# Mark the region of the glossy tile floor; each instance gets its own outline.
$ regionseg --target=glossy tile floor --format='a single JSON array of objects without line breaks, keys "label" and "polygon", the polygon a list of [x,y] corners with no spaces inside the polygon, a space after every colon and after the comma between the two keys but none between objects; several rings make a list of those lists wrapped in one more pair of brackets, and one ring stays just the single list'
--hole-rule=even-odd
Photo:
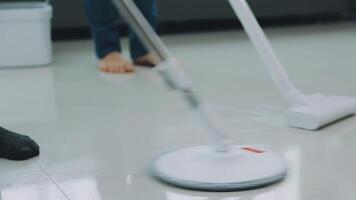
[{"label": "glossy tile floor", "polygon": [[[91,41],[58,42],[54,44],[55,62],[49,67],[6,69],[0,69],[0,87],[2,91],[1,122],[3,126],[22,133],[27,133],[37,140],[42,147],[41,157],[24,162],[13,162],[0,159],[0,200],[183,200],[316,200],[329,199],[356,200],[356,157],[356,117],[350,118],[316,132],[286,128],[283,115],[288,106],[273,84],[255,50],[242,31],[216,32],[165,36],[164,39],[175,55],[185,62],[190,74],[202,96],[213,106],[232,132],[231,137],[241,144],[259,144],[267,146],[284,156],[288,162],[289,176],[284,182],[264,189],[232,193],[215,193],[197,192],[178,189],[159,183],[146,174],[151,158],[162,152],[176,148],[209,143],[209,136],[195,115],[175,92],[168,91],[154,71],[138,67],[135,75],[106,75],[97,71]],[[308,93],[318,91],[328,94],[338,94],[356,96],[356,65],[355,61],[356,43],[356,23],[337,23],[335,24],[299,26],[267,29],[267,33],[295,83]]]}]

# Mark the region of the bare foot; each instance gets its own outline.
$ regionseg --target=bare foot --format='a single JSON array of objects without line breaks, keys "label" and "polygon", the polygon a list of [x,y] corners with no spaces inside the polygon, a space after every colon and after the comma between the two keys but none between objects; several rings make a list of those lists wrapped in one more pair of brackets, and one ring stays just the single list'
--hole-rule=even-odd
[{"label": "bare foot", "polygon": [[133,63],[135,65],[151,67],[153,67],[159,64],[160,63],[160,59],[154,54],[152,53],[148,53],[150,54],[147,54],[141,57],[135,59]]},{"label": "bare foot", "polygon": [[134,66],[128,61],[118,52],[113,52],[107,55],[99,61],[99,67],[101,71],[108,73],[132,73],[134,70]]}]

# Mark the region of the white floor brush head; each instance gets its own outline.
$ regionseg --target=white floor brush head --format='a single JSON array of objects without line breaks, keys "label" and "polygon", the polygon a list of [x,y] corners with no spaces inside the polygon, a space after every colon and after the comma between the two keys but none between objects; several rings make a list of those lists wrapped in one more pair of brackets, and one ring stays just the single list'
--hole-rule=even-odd
[{"label": "white floor brush head", "polygon": [[310,96],[306,105],[300,106],[295,107],[290,110],[287,115],[287,120],[290,127],[300,128],[310,130],[317,130],[331,123],[335,122],[349,116],[355,115],[356,111],[356,100],[355,98],[340,96],[323,96],[319,94],[315,94],[317,95]]},{"label": "white floor brush head", "polygon": [[244,146],[232,146],[230,152],[226,153],[217,153],[214,146],[196,146],[175,151],[161,155],[155,159],[152,168],[153,175],[162,181],[178,187],[195,190],[220,192],[231,191],[238,191],[258,188],[278,182],[285,178],[287,171],[286,164],[282,158],[269,150]]}]

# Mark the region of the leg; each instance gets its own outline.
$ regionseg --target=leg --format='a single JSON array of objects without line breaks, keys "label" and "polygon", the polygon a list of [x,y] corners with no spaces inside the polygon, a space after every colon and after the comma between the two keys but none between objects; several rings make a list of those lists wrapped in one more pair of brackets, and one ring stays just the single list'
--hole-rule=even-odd
[{"label": "leg", "polygon": [[120,33],[118,29],[118,21],[119,17],[118,13],[111,0],[85,0],[85,6],[87,18],[91,28],[96,50],[97,57],[101,59],[109,53],[114,52],[121,52],[120,39]]},{"label": "leg", "polygon": [[94,39],[97,57],[100,59],[99,65],[101,70],[108,72],[118,72],[122,73],[127,72],[131,72],[133,68],[131,64],[122,57],[121,53],[120,36],[120,32],[118,28],[118,24],[119,16],[118,12],[115,6],[111,0],[85,0],[85,7],[88,21],[91,27],[92,33]]},{"label": "leg", "polygon": [[12,160],[25,160],[39,155],[39,146],[30,137],[18,134],[5,129],[0,127],[0,157]]},{"label": "leg", "polygon": [[[130,29],[129,34],[130,44],[130,48],[131,56],[134,61],[135,64],[151,65],[152,66],[159,63],[159,60],[149,53],[148,51],[134,32]],[[137,6],[143,14],[154,29],[157,29],[158,25],[158,17],[157,4],[156,0],[134,0]]]}]

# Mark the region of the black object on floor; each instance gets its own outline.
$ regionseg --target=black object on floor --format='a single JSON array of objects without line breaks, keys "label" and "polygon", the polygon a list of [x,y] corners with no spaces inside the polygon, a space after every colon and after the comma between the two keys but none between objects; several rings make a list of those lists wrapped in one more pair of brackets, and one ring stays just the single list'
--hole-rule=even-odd
[{"label": "black object on floor", "polygon": [[25,160],[38,156],[40,152],[39,153],[40,149],[37,143],[29,137],[27,136],[18,134],[0,127],[0,157],[5,158],[11,160]]}]

